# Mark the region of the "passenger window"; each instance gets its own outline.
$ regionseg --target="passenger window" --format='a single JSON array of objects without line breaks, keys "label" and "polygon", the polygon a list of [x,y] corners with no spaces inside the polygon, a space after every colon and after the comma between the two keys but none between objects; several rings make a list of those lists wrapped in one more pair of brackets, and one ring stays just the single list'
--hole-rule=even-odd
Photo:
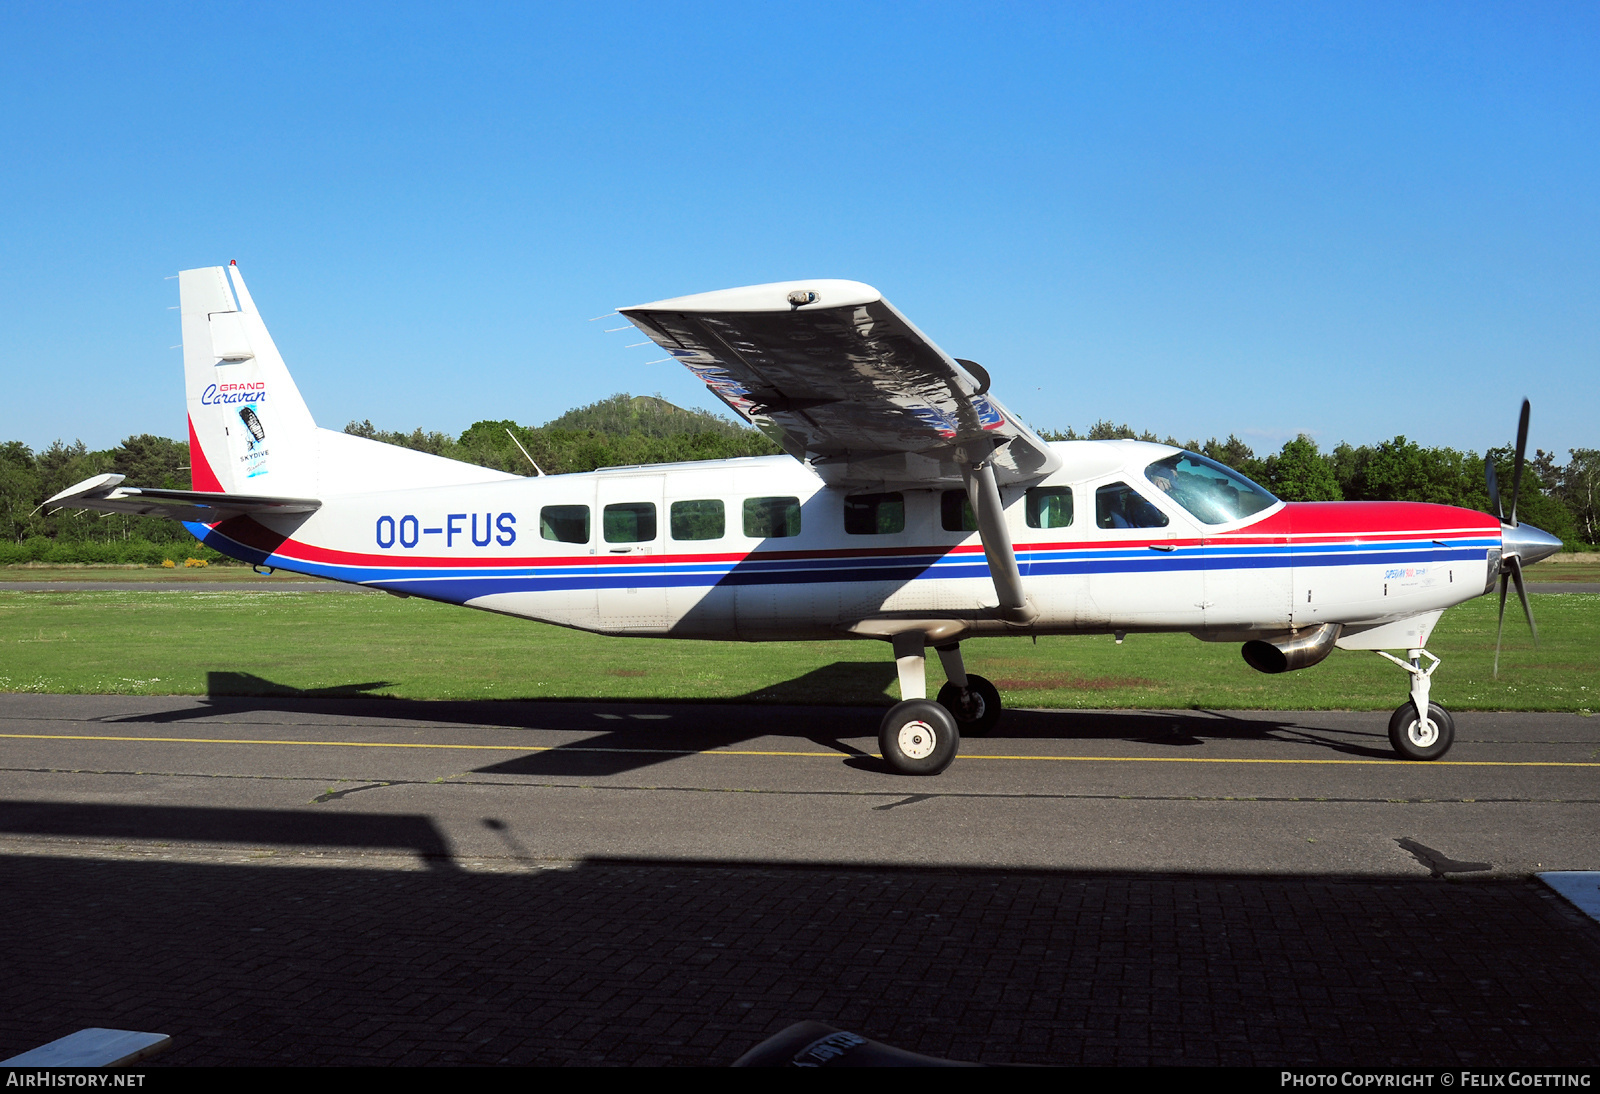
[{"label": "passenger window", "polygon": [[542,538],[550,541],[585,544],[590,540],[590,508],[585,505],[542,506],[540,513],[540,533]]},{"label": "passenger window", "polygon": [[963,490],[948,490],[941,493],[941,525],[944,530],[956,532],[971,532],[979,530],[967,493]]},{"label": "passenger window", "polygon": [[746,499],[743,504],[743,529],[745,536],[752,538],[785,538],[799,535],[801,528],[801,511],[798,497],[761,497]]},{"label": "passenger window", "polygon": [[637,503],[622,503],[607,505],[603,511],[603,532],[606,543],[652,542],[656,537],[656,508],[653,503],[641,502]]},{"label": "passenger window", "polygon": [[1098,527],[1105,529],[1165,527],[1170,519],[1151,503],[1125,483],[1120,482],[1101,487],[1096,492],[1096,520]]},{"label": "passenger window", "polygon": [[670,535],[672,539],[682,541],[716,540],[725,535],[725,509],[722,500],[692,500],[671,502],[669,514]]},{"label": "passenger window", "polygon": [[1025,507],[1026,522],[1029,527],[1043,529],[1063,528],[1072,525],[1074,515],[1072,491],[1070,487],[1038,487],[1027,489]]},{"label": "passenger window", "polygon": [[899,533],[905,529],[905,509],[903,495],[899,492],[848,496],[844,501],[844,521],[846,533],[856,535],[875,535]]}]

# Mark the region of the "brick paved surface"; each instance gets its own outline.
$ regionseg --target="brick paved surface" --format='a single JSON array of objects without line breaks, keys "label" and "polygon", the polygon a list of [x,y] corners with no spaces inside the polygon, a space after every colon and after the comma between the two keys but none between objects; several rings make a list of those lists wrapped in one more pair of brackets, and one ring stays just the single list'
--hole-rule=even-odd
[{"label": "brick paved surface", "polygon": [[1600,929],[1535,882],[954,872],[586,861],[565,869],[462,869],[450,863],[325,857],[316,865],[175,853],[114,859],[38,848],[0,856],[4,943],[0,947],[0,1054],[8,1055],[88,1025],[172,1033],[166,1064],[346,1063],[726,1064],[768,1034],[804,1017],[825,1020],[909,1049],[964,1059],[1069,1064],[1594,1065],[1600,1058]]}]

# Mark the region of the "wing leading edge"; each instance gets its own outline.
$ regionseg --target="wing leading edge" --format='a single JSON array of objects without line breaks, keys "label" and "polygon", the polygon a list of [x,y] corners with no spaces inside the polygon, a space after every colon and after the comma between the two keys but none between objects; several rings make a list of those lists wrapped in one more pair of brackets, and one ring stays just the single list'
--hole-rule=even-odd
[{"label": "wing leading edge", "polygon": [[1061,462],[1046,443],[988,393],[988,377],[980,366],[948,356],[870,286],[851,281],[823,280],[776,283],[689,296],[618,309],[620,313],[699,377],[714,394],[833,485],[962,484],[973,466],[987,463],[1000,483],[1032,480],[1051,473]]}]

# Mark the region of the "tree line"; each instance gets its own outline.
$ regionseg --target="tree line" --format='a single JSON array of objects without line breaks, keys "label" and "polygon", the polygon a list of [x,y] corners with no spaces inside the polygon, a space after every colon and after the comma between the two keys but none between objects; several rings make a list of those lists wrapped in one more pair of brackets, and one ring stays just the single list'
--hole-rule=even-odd
[{"label": "tree line", "polygon": [[[1046,440],[1091,440],[1125,438],[1164,443],[1199,453],[1241,472],[1287,501],[1385,500],[1433,502],[1488,512],[1492,510],[1486,484],[1485,457],[1494,461],[1503,506],[1510,506],[1515,450],[1509,445],[1482,454],[1445,447],[1424,447],[1401,436],[1373,445],[1352,446],[1343,442],[1326,453],[1305,433],[1285,443],[1278,452],[1259,456],[1240,438],[1181,441],[1101,420],[1086,433],[1043,431]],[[1543,449],[1525,458],[1517,518],[1562,538],[1571,548],[1600,541],[1600,449],[1572,449],[1565,464]]]},{"label": "tree line", "polygon": [[[186,489],[190,485],[188,444],[144,433],[101,452],[58,441],[37,454],[18,441],[0,443],[0,564],[101,562],[159,564],[163,559],[222,558],[195,542],[180,524],[155,518],[41,509],[43,500],[77,482],[105,472],[124,474],[131,485]],[[369,421],[347,424],[345,432],[507,472],[561,474],[599,468],[774,454],[780,449],[760,432],[708,413],[681,409],[658,397],[618,395],[569,412],[537,428],[507,420],[477,422],[458,436],[418,429],[408,433],[379,430]],[[1042,432],[1047,440],[1132,438],[1166,443],[1200,453],[1234,468],[1289,501],[1360,500],[1428,501],[1489,511],[1482,453],[1419,446],[1402,436],[1373,445],[1341,444],[1326,452],[1304,434],[1261,456],[1236,436],[1183,442],[1100,420],[1083,435],[1074,430]],[[1518,516],[1577,547],[1600,539],[1600,449],[1574,449],[1565,463],[1540,449],[1526,462]],[[1505,505],[1510,503],[1513,453],[1509,447],[1491,449]]]},{"label": "tree line", "polygon": [[[40,508],[44,500],[80,481],[108,471],[126,476],[126,484],[175,489],[190,489],[189,447],[183,442],[146,434],[129,438],[114,448],[92,452],[80,441],[68,444],[58,440],[37,454],[19,441],[0,443],[0,565],[27,563],[113,563],[159,565],[166,559],[202,558],[213,563],[229,560],[195,541],[181,524],[157,518]],[[458,437],[419,428],[409,433],[379,430],[369,421],[348,423],[344,432],[502,471],[532,475],[531,458],[547,474],[588,471],[596,468],[775,454],[780,450],[760,432],[703,411],[681,409],[659,397],[619,395],[570,411],[540,427],[526,427],[510,420],[476,422]]]}]

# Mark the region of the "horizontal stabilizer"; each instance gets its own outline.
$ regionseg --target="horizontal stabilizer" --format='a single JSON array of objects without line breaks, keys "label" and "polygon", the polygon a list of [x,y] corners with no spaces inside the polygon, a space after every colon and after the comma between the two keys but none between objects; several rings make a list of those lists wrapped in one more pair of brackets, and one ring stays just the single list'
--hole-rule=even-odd
[{"label": "horizontal stabilizer", "polygon": [[175,520],[211,524],[240,515],[288,515],[313,513],[322,506],[318,499],[259,496],[201,491],[122,487],[123,475],[104,474],[81,482],[47,500],[44,505],[51,508],[72,508],[158,517]]}]

